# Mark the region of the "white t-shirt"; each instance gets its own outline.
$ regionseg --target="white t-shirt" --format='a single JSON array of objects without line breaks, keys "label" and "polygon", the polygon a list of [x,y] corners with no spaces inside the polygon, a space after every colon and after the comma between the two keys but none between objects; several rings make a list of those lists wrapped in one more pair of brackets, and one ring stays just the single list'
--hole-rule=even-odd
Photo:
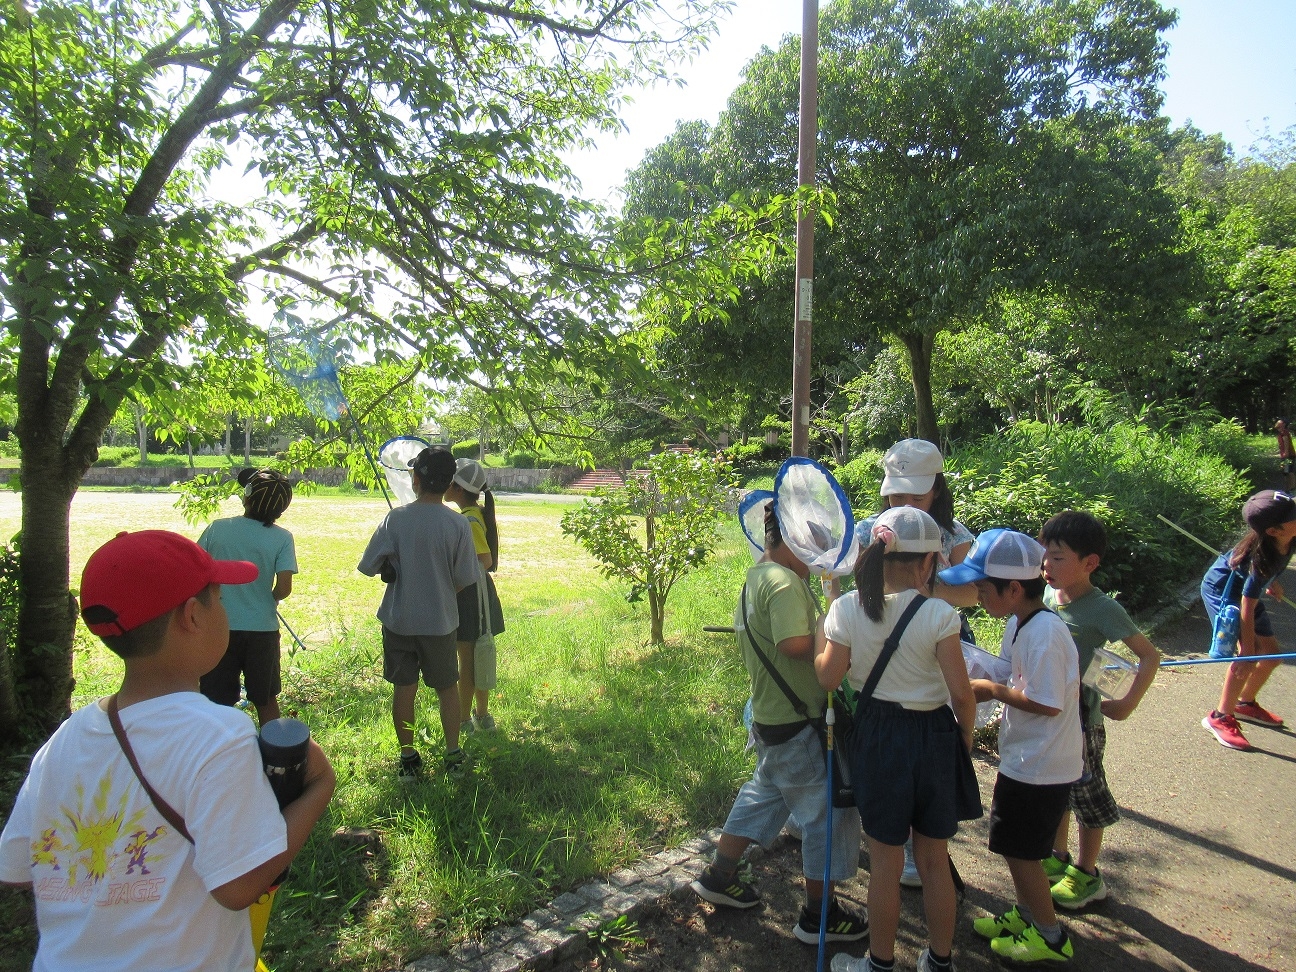
[{"label": "white t-shirt", "polygon": [[[960,626],[959,614],[950,604],[930,597],[919,609],[902,635],[899,646],[881,677],[873,697],[879,700],[897,703],[908,709],[928,711],[948,703],[949,693],[936,657],[936,644],[944,638],[958,634]],[[851,662],[848,674],[849,683],[858,690],[863,687],[892,630],[917,593],[912,590],[885,596],[882,621],[874,622],[866,615],[856,590],[844,595],[830,606],[825,625],[827,639],[851,647]]]},{"label": "white t-shirt", "polygon": [[183,820],[194,844],[173,830],[152,804],[126,759],[98,701],[74,713],[37,753],[0,839],[0,881],[33,883],[40,940],[33,972],[185,970],[252,970],[254,959],[248,911],[228,911],[209,893],[282,853],[287,847],[286,826],[263,770],[252,722],[241,712],[186,691],[140,702],[120,710],[123,725],[145,778]]},{"label": "white t-shirt", "polygon": [[1057,716],[1030,713],[1005,704],[999,738],[1000,772],[1016,781],[1038,785],[1074,783],[1082,775],[1082,731],[1079,712],[1080,679],[1077,650],[1066,624],[1051,611],[1042,610],[1030,617],[1018,636],[1018,620],[1010,617],[1003,637],[1001,656],[1012,664],[1011,687],[1021,690],[1029,700],[1061,710]]}]

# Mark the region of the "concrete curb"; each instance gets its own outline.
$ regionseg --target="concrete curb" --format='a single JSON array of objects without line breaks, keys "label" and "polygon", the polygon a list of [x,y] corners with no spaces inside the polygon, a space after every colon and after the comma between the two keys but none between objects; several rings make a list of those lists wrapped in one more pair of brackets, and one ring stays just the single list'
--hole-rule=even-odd
[{"label": "concrete curb", "polygon": [[621,916],[638,917],[647,908],[667,898],[685,896],[690,884],[708,863],[721,830],[714,829],[675,848],[661,852],[603,878],[594,879],[572,891],[561,894],[546,906],[534,911],[514,925],[494,928],[479,941],[467,941],[456,946],[446,955],[428,955],[403,966],[403,972],[519,972],[523,970],[543,970],[578,954],[590,946],[590,933]]}]

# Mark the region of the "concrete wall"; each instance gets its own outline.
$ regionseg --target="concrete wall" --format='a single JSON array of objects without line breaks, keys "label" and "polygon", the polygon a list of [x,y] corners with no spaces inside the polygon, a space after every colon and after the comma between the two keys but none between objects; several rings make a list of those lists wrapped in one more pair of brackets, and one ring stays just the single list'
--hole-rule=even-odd
[{"label": "concrete wall", "polygon": [[[118,487],[149,486],[158,487],[186,481],[197,475],[229,471],[224,469],[200,468],[191,469],[187,466],[145,467],[124,466],[120,467],[91,467],[82,481],[82,485]],[[555,480],[564,485],[579,477],[581,471],[575,467],[556,467],[552,469],[487,468],[488,481],[494,491],[525,492],[534,490],[542,483]],[[339,468],[308,469],[302,477],[321,485],[339,486],[345,479],[345,471]],[[0,481],[7,482],[8,476],[17,470],[0,471]]]}]

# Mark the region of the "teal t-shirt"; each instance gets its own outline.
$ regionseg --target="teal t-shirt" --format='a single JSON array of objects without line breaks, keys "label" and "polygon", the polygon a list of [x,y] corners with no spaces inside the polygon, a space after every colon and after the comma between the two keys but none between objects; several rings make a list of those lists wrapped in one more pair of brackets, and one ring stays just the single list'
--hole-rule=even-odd
[{"label": "teal t-shirt", "polygon": [[[1056,590],[1047,587],[1044,602],[1066,623],[1078,650],[1080,671],[1082,678],[1092,660],[1096,649],[1110,642],[1122,641],[1141,632],[1123,607],[1111,597],[1096,588],[1067,605],[1058,603]],[[1100,693],[1086,685],[1082,685],[1082,695],[1089,725],[1097,725],[1102,721]]]},{"label": "teal t-shirt", "polygon": [[[777,644],[785,639],[814,634],[818,614],[817,605],[807,583],[793,571],[776,563],[763,561],[749,569],[746,582],[748,619],[755,644],[765,657],[773,661],[775,668],[805,705],[810,715],[817,717],[823,711],[826,695],[820,687],[811,661],[791,659],[776,649]],[[743,634],[739,639],[752,687],[753,717],[756,722],[768,725],[780,725],[796,722],[803,719],[754,653],[753,638]],[[741,603],[736,612],[736,627],[741,629],[743,623]]]},{"label": "teal t-shirt", "polygon": [[230,629],[237,631],[278,631],[277,606],[272,594],[276,574],[285,571],[296,573],[298,569],[293,538],[289,531],[276,525],[267,526],[245,515],[217,520],[210,524],[197,542],[216,559],[250,561],[257,566],[259,573],[255,581],[242,585],[221,585],[221,597],[229,618]]}]

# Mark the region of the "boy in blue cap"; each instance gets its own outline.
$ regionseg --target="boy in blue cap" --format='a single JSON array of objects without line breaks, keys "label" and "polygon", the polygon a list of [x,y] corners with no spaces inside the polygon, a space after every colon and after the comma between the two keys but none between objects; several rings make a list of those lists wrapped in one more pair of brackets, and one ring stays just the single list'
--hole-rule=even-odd
[{"label": "boy in blue cap", "polygon": [[1017,963],[1066,962],[1073,957],[1073,945],[1057,919],[1043,860],[1052,854],[1054,836],[1068,806],[1070,787],[1082,775],[1082,737],[1079,706],[1080,681],[1077,650],[1065,623],[1044,605],[1043,546],[1023,533],[995,528],[980,535],[963,563],[940,572],[940,579],[947,584],[975,583],[980,604],[991,616],[1008,618],[1000,656],[1011,663],[1011,677],[1006,685],[979,678],[971,682],[978,703],[994,699],[1005,705],[999,737],[1000,765],[991,805],[989,849],[1005,858],[1015,887],[1016,905],[1002,915],[975,920],[974,928],[1000,957]]}]

